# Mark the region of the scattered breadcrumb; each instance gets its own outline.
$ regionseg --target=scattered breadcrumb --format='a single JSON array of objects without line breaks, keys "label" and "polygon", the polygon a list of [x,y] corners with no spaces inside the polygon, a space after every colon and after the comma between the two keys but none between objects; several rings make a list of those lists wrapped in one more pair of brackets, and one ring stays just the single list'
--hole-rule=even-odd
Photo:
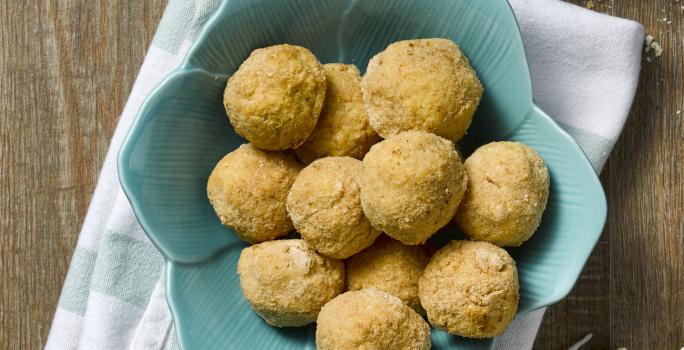
[{"label": "scattered breadcrumb", "polygon": [[[645,38],[645,45],[644,52],[648,53],[651,49],[654,51],[654,56],[659,58],[662,54],[663,50],[660,44],[656,41],[652,35],[647,35]],[[647,59],[649,62],[651,61]]]},{"label": "scattered breadcrumb", "polygon": [[658,42],[655,42],[651,44],[652,49],[653,48],[655,55],[655,57],[660,57],[662,54],[662,48]]},{"label": "scattered breadcrumb", "polygon": [[591,0],[590,0],[585,3],[585,7],[589,9],[593,9],[594,7],[595,6],[593,1]]},{"label": "scattered breadcrumb", "polygon": [[646,57],[646,61],[650,63],[651,61],[652,63],[652,59],[650,57]]}]

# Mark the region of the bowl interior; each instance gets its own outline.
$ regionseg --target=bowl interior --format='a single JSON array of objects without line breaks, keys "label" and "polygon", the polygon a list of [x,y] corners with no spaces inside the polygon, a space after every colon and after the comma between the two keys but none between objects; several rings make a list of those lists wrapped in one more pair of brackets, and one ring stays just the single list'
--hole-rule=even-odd
[{"label": "bowl interior", "polygon": [[[313,348],[313,327],[281,330],[269,327],[251,311],[241,294],[235,268],[239,251],[246,245],[219,222],[206,198],[206,181],[215,163],[223,156],[244,142],[231,128],[221,102],[226,80],[253,49],[283,42],[302,45],[312,50],[322,62],[355,63],[363,72],[370,57],[392,42],[410,38],[445,37],[455,40],[474,65],[485,88],[485,94],[468,134],[459,145],[466,155],[478,146],[493,140],[519,140],[536,148],[548,164],[552,180],[549,203],[540,228],[535,237],[520,248],[510,250],[517,262],[521,281],[520,313],[554,303],[569,292],[600,233],[605,219],[605,197],[590,165],[575,142],[532,103],[530,81],[523,46],[514,17],[506,0],[475,1],[465,0],[384,1],[370,0],[343,1],[295,0],[226,0],[209,22],[190,51],[182,67],[173,73],[147,98],[123,146],[119,158],[119,172],[122,185],[143,228],[167,259],[168,288],[167,296],[174,315],[181,343],[186,349],[227,347],[268,349]],[[491,341],[472,341],[433,330],[433,349],[470,349],[489,348]],[[460,236],[455,228],[439,233],[436,242]]]},{"label": "bowl interior", "polygon": [[167,78],[145,103],[121,153],[122,176],[135,208],[144,213],[139,219],[156,244],[168,258],[183,262],[198,262],[215,253],[230,242],[225,228],[220,225],[206,199],[206,180],[214,164],[224,155],[245,141],[235,134],[229,124],[221,102],[226,80],[253,49],[284,42],[302,45],[312,50],[324,63],[335,62],[354,63],[364,72],[368,60],[390,43],[402,39],[424,37],[447,37],[457,42],[470,59],[485,87],[484,96],[468,135],[460,144],[465,152],[489,140],[504,139],[521,123],[532,107],[531,87],[522,44],[513,15],[505,0],[480,2],[444,0],[431,0],[418,2],[378,1],[318,1],[314,0],[278,1],[231,0],[224,3],[188,54],[183,67]]}]

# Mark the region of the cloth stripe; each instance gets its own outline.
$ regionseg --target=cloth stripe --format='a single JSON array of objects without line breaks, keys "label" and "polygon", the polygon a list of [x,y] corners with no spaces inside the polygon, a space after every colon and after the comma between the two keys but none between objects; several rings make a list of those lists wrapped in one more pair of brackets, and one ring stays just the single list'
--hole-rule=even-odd
[{"label": "cloth stripe", "polygon": [[65,280],[58,304],[59,307],[78,315],[83,316],[86,309],[86,302],[89,292],[91,283],[91,279],[97,256],[97,252],[89,249],[77,247],[72,258],[71,264]]},{"label": "cloth stripe", "polygon": [[158,27],[153,39],[152,45],[173,54],[177,54],[181,43],[186,37],[192,27],[187,25],[191,21],[195,8],[196,3],[194,1],[178,0],[170,0],[162,18],[159,23]]},{"label": "cloth stripe", "polygon": [[142,309],[146,307],[163,266],[163,260],[158,252],[150,243],[137,240],[129,236],[109,231],[103,239],[93,274],[92,289],[106,295],[113,297]]},{"label": "cloth stripe", "polygon": [[195,1],[179,0],[170,0],[166,10],[159,24],[158,29],[153,39],[152,45],[173,54],[178,54],[185,50],[181,50],[183,40],[194,40],[202,27],[198,25],[188,25],[188,23],[205,23],[220,5],[220,0],[199,0]]}]

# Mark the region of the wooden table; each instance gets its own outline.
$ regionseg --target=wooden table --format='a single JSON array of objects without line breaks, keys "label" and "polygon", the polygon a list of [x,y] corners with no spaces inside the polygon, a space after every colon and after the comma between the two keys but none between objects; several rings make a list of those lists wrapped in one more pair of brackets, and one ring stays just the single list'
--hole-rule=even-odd
[{"label": "wooden table", "polygon": [[[165,0],[125,1],[93,1],[77,0],[27,1],[10,0],[0,2],[0,349],[39,349],[44,345],[66,271],[111,136],[164,7]],[[633,109],[622,136],[601,177],[609,200],[609,220],[602,237],[570,297],[549,309],[534,348],[563,350],[589,332],[595,336],[585,349],[678,349],[684,345],[684,118],[679,111],[684,110],[684,0],[593,0],[594,10],[640,21],[663,47],[663,56],[643,62],[640,86]],[[585,0],[573,0],[580,5],[587,5]]]}]

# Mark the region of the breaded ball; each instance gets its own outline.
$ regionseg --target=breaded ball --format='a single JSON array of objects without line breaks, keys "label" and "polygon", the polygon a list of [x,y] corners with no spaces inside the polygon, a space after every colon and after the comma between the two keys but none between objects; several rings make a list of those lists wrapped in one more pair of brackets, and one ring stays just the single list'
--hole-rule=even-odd
[{"label": "breaded ball", "polygon": [[473,338],[489,338],[502,334],[514,318],[517,311],[519,283],[515,262],[505,250],[487,242],[463,241],[453,241],[436,252],[426,267],[419,283],[420,300],[432,325],[453,334]]},{"label": "breaded ball", "polygon": [[423,243],[433,234],[451,220],[467,187],[467,178],[462,164],[453,143],[436,135],[417,131],[409,131],[389,138],[373,146],[363,161],[363,173],[361,181],[361,200],[364,213],[373,226],[405,244],[412,245]]},{"label": "breaded ball", "polygon": [[433,133],[454,142],[461,139],[470,125],[483,93],[483,87],[468,60],[462,53],[457,44],[450,40],[436,38],[400,41],[389,45],[385,50],[372,58],[369,63],[361,84],[364,100],[373,129],[384,138],[409,130],[419,130]]},{"label": "breaded ball", "polygon": [[316,349],[321,350],[426,350],[431,347],[429,326],[420,315],[396,297],[376,289],[366,289],[357,291],[352,291],[341,294],[323,307],[317,320],[316,339]]},{"label": "breaded ball", "polygon": [[370,126],[367,113],[363,104],[360,86],[360,72],[354,65],[342,64],[325,64],[323,67],[326,74],[327,87],[325,101],[317,124],[307,140],[298,148],[294,150],[295,155],[305,163],[309,163],[316,159],[328,156],[347,156],[360,159],[367,153],[371,146],[382,140]]},{"label": "breaded ball", "polygon": [[460,208],[455,216],[455,220],[459,226],[471,239],[485,241],[501,246],[519,246],[533,235],[539,225],[546,206],[549,192],[549,174],[544,162],[538,154],[530,147],[518,142],[495,142],[479,147],[465,162],[465,167],[469,180],[468,187]]},{"label": "breaded ball", "polygon": [[224,105],[231,123],[237,133],[244,137],[256,147],[267,150],[281,150],[298,147],[305,141],[315,126],[324,101],[326,86],[325,74],[319,61],[307,48],[284,44],[254,50],[229,79],[224,94]]},{"label": "breaded ball", "polygon": [[345,261],[346,279],[346,290],[359,290],[367,288],[375,288],[394,295],[419,313],[424,313],[418,297],[418,282],[421,275],[430,258],[429,248],[422,246],[407,246],[383,234],[372,246],[353,256]]},{"label": "breaded ball", "polygon": [[362,172],[362,164],[359,160],[348,157],[327,157],[315,161],[301,171],[290,190],[287,200],[287,208],[296,229],[312,248],[329,257],[341,259],[346,258],[370,246],[381,233],[370,225],[361,208],[360,191],[360,179]]},{"label": "breaded ball", "polygon": [[302,240],[292,239],[265,242],[243,249],[239,259],[237,269],[243,294],[256,312],[270,325],[280,327],[305,325],[315,321],[321,308],[341,292],[344,286],[344,266],[342,261],[325,257],[318,254]]},{"label": "breaded ball", "polygon": [[277,238],[285,235],[294,228],[286,210],[286,200],[288,192],[302,167],[292,156],[277,152],[263,151],[249,144],[243,144],[239,148],[228,154],[218,162],[209,177],[207,187],[208,198],[218,216],[223,224],[234,229],[240,238],[250,243],[256,243]]}]

